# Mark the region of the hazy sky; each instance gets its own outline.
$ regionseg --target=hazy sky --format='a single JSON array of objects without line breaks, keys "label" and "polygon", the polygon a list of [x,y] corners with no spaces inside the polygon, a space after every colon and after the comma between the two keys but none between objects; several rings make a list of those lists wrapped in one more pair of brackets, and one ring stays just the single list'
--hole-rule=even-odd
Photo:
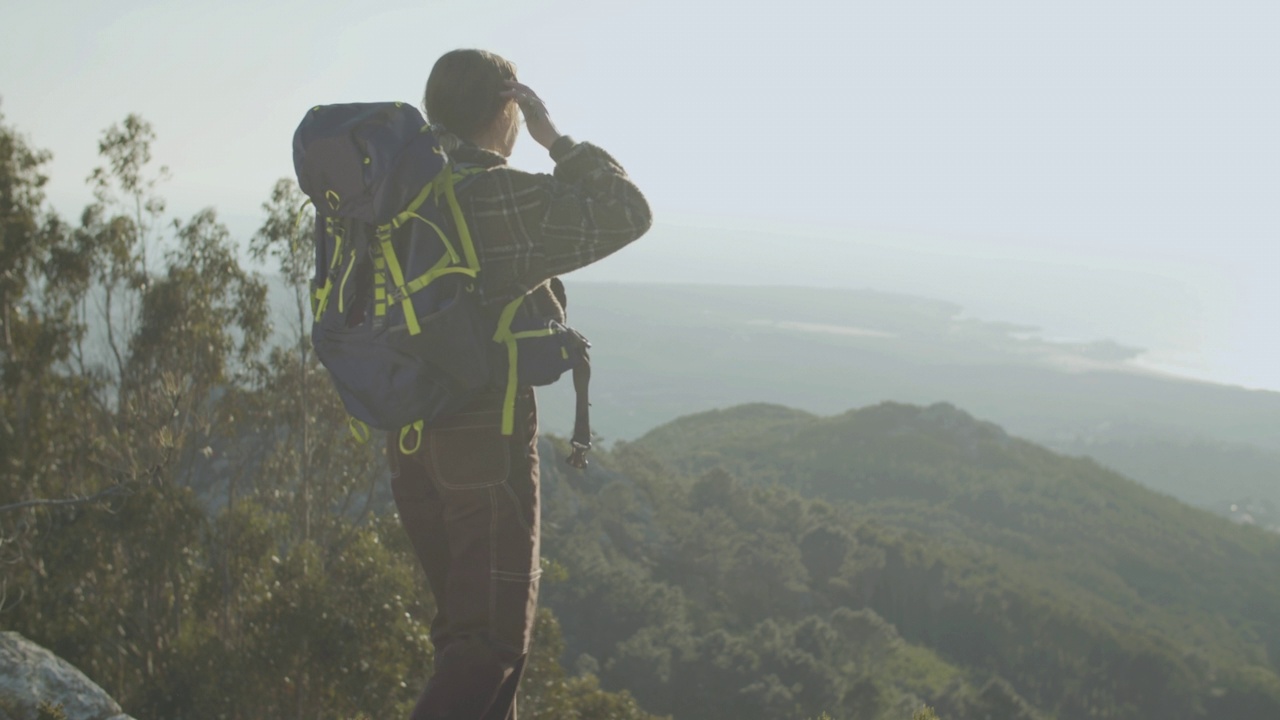
[{"label": "hazy sky", "polygon": [[[1052,334],[1150,347],[1147,362],[1200,377],[1280,391],[1280,4],[1272,0],[877,1],[794,2],[499,0],[393,2],[49,2],[7,3],[0,11],[0,111],[36,145],[54,151],[49,196],[69,216],[90,199],[83,181],[96,163],[96,142],[103,128],[135,111],[151,121],[160,135],[155,154],[175,175],[163,192],[177,214],[214,204],[240,234],[253,232],[274,179],[292,174],[290,138],[305,109],[318,103],[396,99],[418,102],[433,59],[456,46],[485,46],[516,61],[522,78],[544,95],[561,130],[603,145],[621,160],[652,200],[660,224],[649,238],[582,275],[589,278],[840,285],[925,294],[959,302],[981,317],[1039,324]],[[512,162],[531,169],[549,169],[550,162],[524,137]]]}]

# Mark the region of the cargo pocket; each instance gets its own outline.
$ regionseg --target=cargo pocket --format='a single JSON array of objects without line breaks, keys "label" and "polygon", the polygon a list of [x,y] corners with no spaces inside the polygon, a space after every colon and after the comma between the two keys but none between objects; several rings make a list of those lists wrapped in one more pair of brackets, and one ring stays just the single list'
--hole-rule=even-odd
[{"label": "cargo pocket", "polygon": [[498,485],[507,480],[510,469],[509,437],[501,435],[501,410],[484,410],[460,413],[430,428],[427,432],[432,469],[439,484],[443,487],[456,490],[481,488]]}]

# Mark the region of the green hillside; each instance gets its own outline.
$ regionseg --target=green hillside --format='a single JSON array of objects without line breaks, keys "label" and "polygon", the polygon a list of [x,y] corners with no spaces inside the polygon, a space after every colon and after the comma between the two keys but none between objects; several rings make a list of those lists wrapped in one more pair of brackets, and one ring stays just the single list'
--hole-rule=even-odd
[{"label": "green hillside", "polygon": [[[751,405],[679,419],[609,453],[585,476],[546,465],[547,553],[566,566],[570,582],[550,586],[546,598],[563,622],[568,649],[609,686],[628,687],[647,708],[679,717],[792,717],[824,710],[836,717],[890,717],[915,702],[932,702],[943,717],[1163,718],[1272,718],[1280,716],[1280,537],[1232,523],[1145,489],[1088,459],[1060,456],[946,405],[883,404],[827,419],[772,405]],[[852,612],[893,650],[886,656],[874,655],[865,634],[844,633]]]}]

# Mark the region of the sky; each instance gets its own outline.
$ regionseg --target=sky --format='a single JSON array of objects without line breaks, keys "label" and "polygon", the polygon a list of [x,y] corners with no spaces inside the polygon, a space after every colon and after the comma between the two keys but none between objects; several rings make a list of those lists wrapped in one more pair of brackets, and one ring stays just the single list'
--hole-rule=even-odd
[{"label": "sky", "polygon": [[[290,136],[307,108],[324,103],[399,99],[418,103],[434,58],[455,47],[484,47],[515,61],[521,78],[543,95],[560,130],[603,146],[619,159],[649,198],[658,222],[648,238],[568,280],[717,282],[858,287],[928,296],[960,303],[972,316],[1039,326],[1046,337],[1112,341],[1148,348],[1140,363],[1185,376],[1280,391],[1280,7],[1274,0],[1051,0],[723,2],[719,0],[420,0],[416,2],[76,2],[49,0],[0,7],[0,113],[35,145],[53,151],[47,196],[59,211],[72,218],[92,198],[83,180],[97,164],[96,142],[105,128],[136,112],[156,127],[155,159],[173,171],[162,192],[177,217],[212,205],[241,238],[253,234],[274,180],[292,175]],[[530,171],[550,171],[546,155],[525,136],[511,162]]]}]

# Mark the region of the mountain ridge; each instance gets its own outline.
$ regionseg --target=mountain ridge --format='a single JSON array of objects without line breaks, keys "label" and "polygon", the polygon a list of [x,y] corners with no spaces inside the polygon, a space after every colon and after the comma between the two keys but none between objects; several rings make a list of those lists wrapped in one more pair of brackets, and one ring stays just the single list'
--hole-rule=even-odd
[{"label": "mountain ridge", "polygon": [[[1230,505],[1259,500],[1280,507],[1280,392],[1239,388],[1124,369],[1123,357],[1135,349],[1111,341],[1058,343],[1040,338],[1034,328],[966,317],[956,303],[868,290],[692,285],[618,285],[575,283],[570,296],[569,321],[593,340],[593,424],[606,439],[635,439],[663,423],[703,410],[763,401],[824,415],[885,401],[927,405],[945,401],[998,423],[1012,433],[1060,451],[1089,455],[1147,485],[1226,515]],[[574,396],[566,383],[539,390],[542,423],[550,432],[569,432]],[[1162,457],[1199,455],[1222,457],[1211,469],[1193,462],[1161,464]],[[839,334],[801,329],[797,324],[859,328],[873,332]]]},{"label": "mountain ridge", "polygon": [[[834,505],[841,521],[794,537],[764,534],[739,546],[737,563],[761,553],[783,552],[765,574],[781,573],[796,590],[746,591],[758,608],[775,601],[800,613],[787,593],[799,592],[821,607],[871,608],[908,640],[972,674],[995,673],[1033,705],[1060,719],[1095,717],[1266,718],[1280,711],[1280,537],[1244,527],[1150,490],[1088,458],[1062,456],[946,403],[924,407],[889,402],[825,417],[759,403],[681,417],[600,458],[614,476],[593,490],[573,490],[582,505],[620,493],[634,498],[620,507],[650,507],[600,526],[620,546],[611,562],[657,563],[651,578],[693,591],[707,581],[680,568],[682,550],[662,548],[683,533],[682,525],[717,522],[722,512],[741,514],[740,531],[751,535],[764,510],[735,509],[742,503],[781,503],[769,512],[789,516],[787,494]],[[1091,715],[1084,696],[1102,691],[1116,704],[1112,715]],[[645,529],[668,512],[686,518],[665,530]],[[830,561],[820,561],[831,542],[843,550]],[[548,501],[550,517],[557,518],[562,497]],[[572,618],[572,603],[555,608],[560,616]],[[566,619],[567,635],[588,632]],[[685,501],[691,510],[662,509]],[[561,472],[548,469],[549,488]],[[575,564],[570,573],[593,573]],[[698,592],[704,603],[718,595]]]}]

